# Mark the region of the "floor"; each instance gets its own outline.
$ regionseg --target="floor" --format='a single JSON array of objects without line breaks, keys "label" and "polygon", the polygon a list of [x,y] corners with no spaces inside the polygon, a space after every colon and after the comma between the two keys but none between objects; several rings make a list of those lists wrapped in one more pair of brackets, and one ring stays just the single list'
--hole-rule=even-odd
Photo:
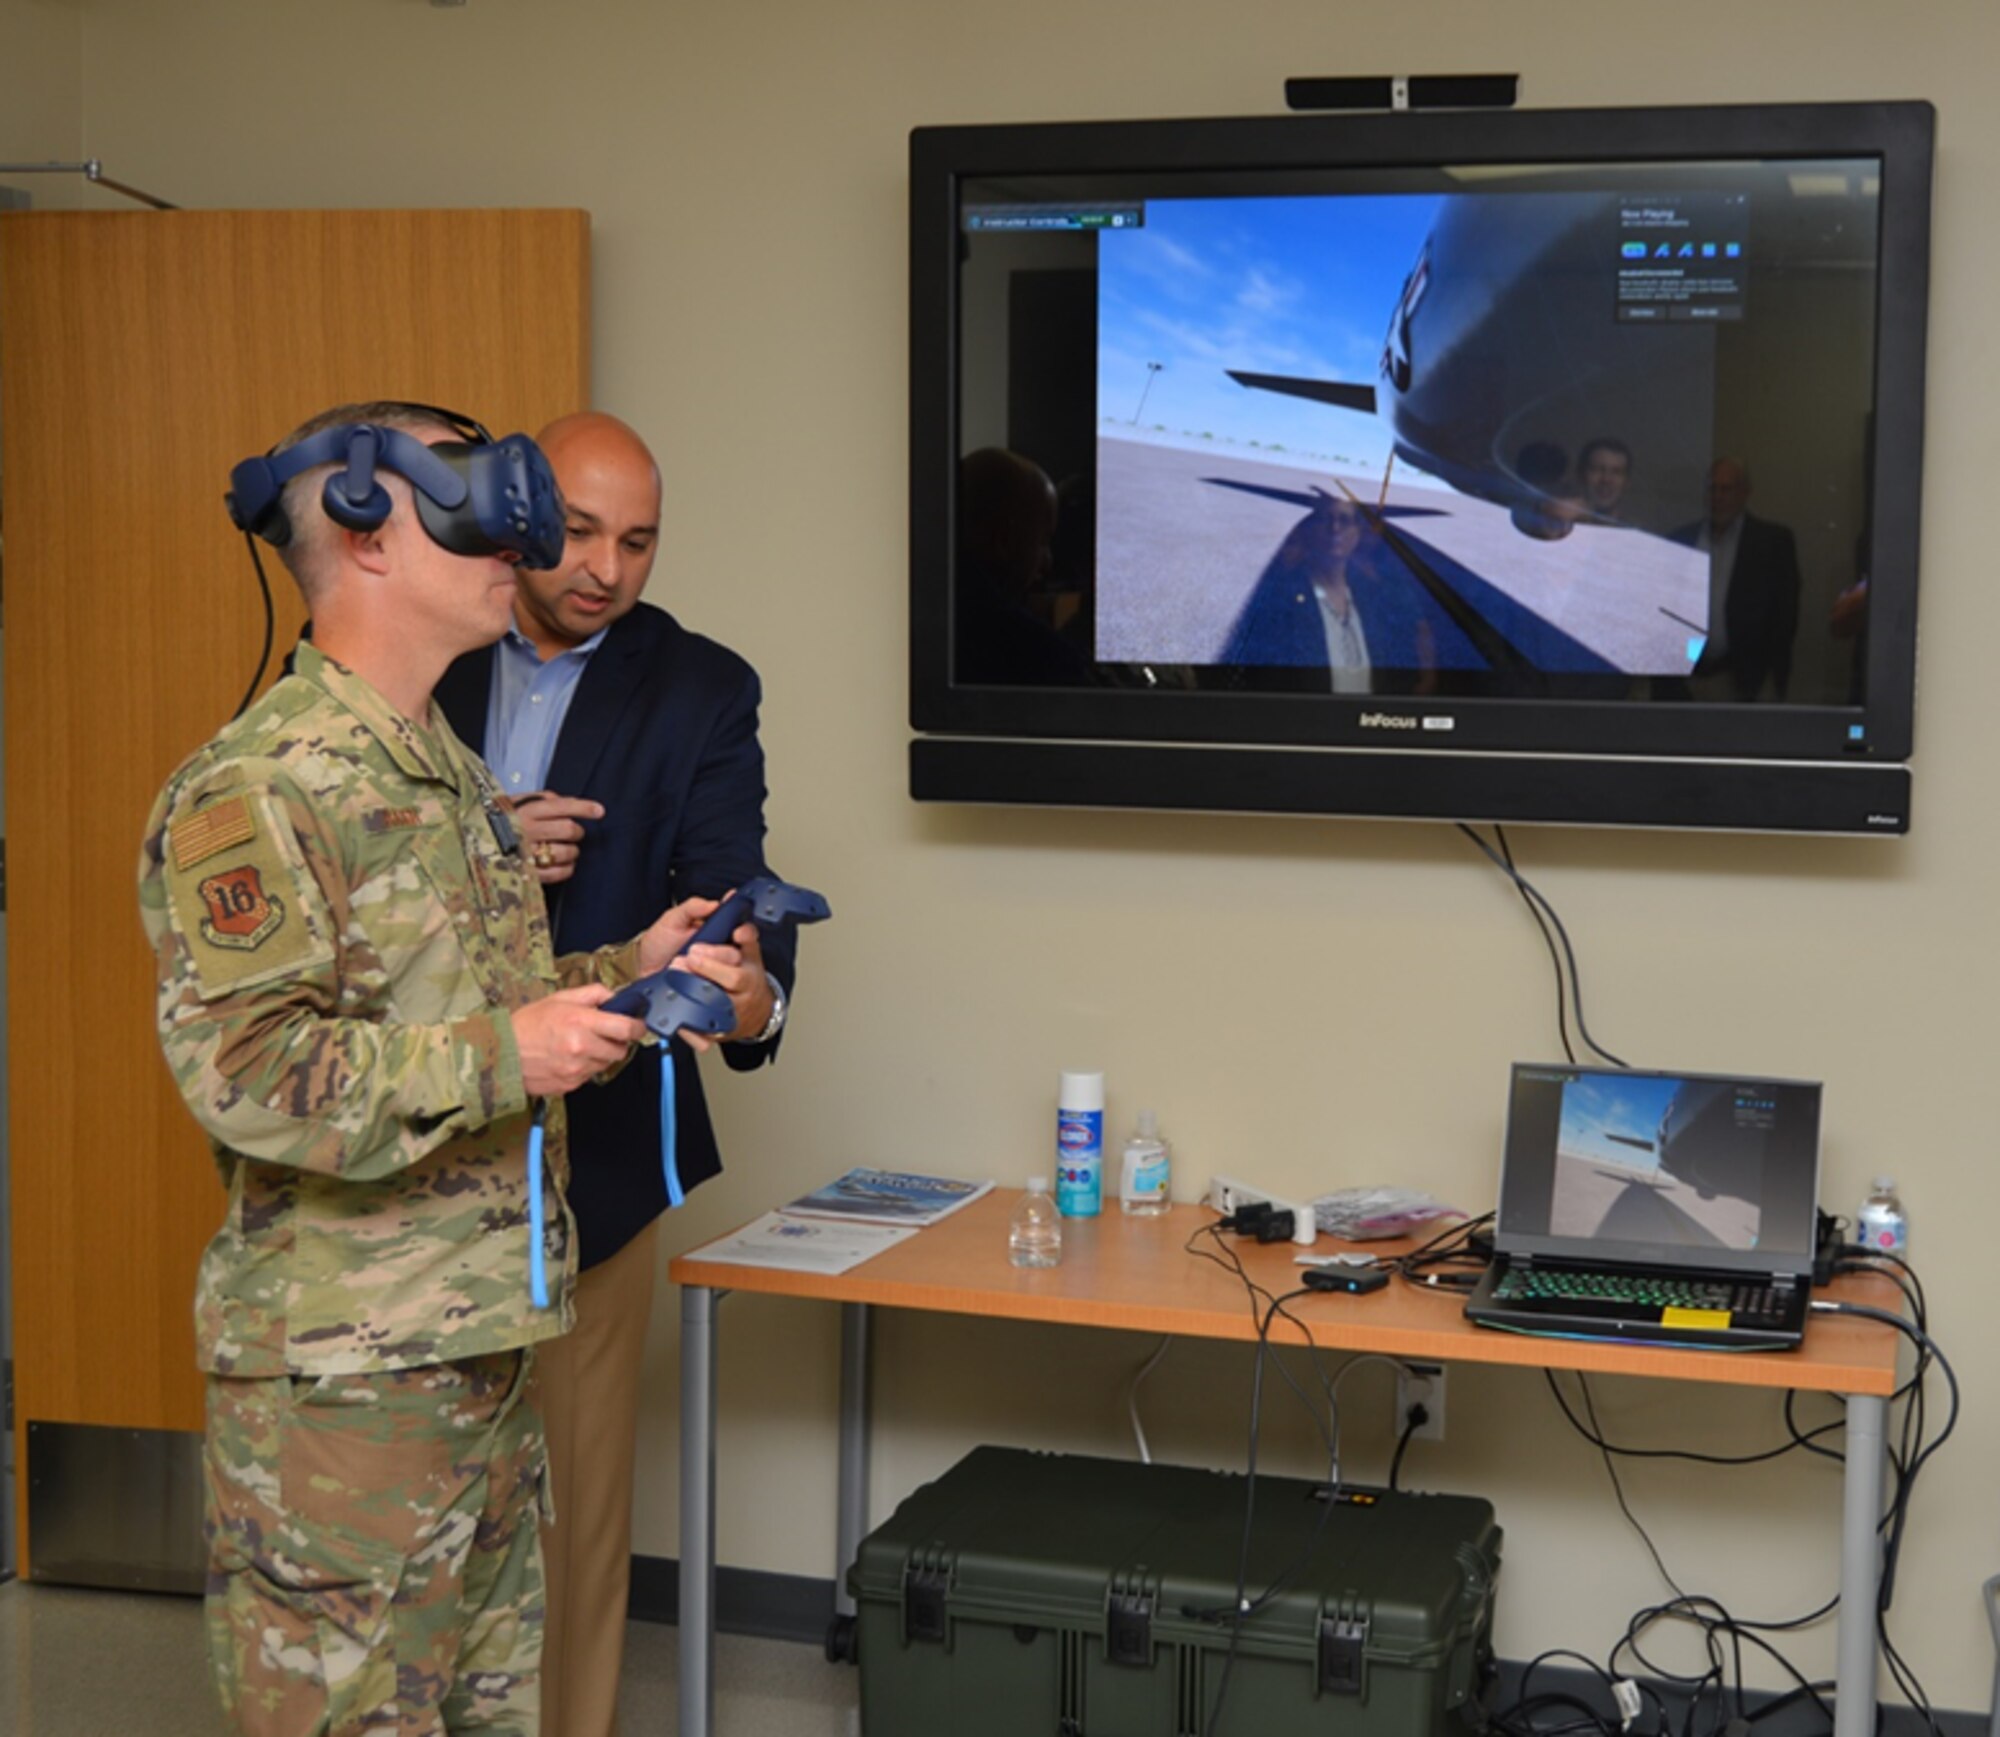
[{"label": "floor", "polygon": [[[225,1729],[208,1682],[199,1602],[195,1599],[11,1584],[0,1585],[0,1731],[11,1737],[224,1737]],[[817,1646],[723,1636],[717,1646],[716,1737],[858,1737],[858,1675],[852,1667],[828,1665]],[[630,1625],[621,1693],[623,1737],[667,1737],[676,1730],[675,1627],[636,1622]]]}]

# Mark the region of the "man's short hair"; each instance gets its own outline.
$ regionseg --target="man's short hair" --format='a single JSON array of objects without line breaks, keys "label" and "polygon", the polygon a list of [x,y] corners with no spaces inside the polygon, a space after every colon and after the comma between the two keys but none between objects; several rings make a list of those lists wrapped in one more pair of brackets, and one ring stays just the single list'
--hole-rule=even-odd
[{"label": "man's short hair", "polygon": [[[332,462],[309,468],[285,483],[281,496],[283,510],[291,528],[290,540],[280,549],[280,557],[309,603],[323,580],[328,536],[333,527],[320,502],[326,478],[340,466]],[[418,435],[439,431],[455,433],[429,408],[402,401],[373,401],[338,406],[318,413],[290,432],[272,449],[274,455],[289,450],[322,431],[363,422]]]},{"label": "man's short hair", "polygon": [[1583,447],[1578,458],[1578,469],[1579,475],[1588,466],[1594,454],[1601,452],[1610,453],[1624,460],[1628,473],[1632,468],[1632,454],[1630,448],[1622,441],[1614,437],[1602,436],[1590,439]]}]

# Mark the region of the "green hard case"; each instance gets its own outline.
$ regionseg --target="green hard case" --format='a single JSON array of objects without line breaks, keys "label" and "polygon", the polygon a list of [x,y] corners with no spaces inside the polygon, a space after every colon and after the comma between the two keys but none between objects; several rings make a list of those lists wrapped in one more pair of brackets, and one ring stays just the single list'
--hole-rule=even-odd
[{"label": "green hard case", "polygon": [[1265,1476],[1256,1479],[1246,1595],[1280,1589],[1241,1623],[1224,1691],[1249,1480],[1239,1475],[982,1446],[939,1479],[918,1489],[862,1544],[847,1581],[856,1601],[863,1737],[1212,1737],[1231,1737],[1460,1737],[1483,1728],[1501,1535],[1489,1502],[1461,1496],[1349,1491],[1329,1507],[1324,1484]]}]

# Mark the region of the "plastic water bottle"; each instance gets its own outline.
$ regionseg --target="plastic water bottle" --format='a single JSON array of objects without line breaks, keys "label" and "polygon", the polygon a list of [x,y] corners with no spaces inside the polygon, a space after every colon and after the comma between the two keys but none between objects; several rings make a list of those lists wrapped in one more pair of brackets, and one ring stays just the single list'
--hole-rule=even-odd
[{"label": "plastic water bottle", "polygon": [[1011,1219],[1009,1234],[1010,1260],[1014,1266],[1027,1268],[1049,1268],[1059,1264],[1061,1256],[1062,1229],[1055,1202],[1049,1195],[1049,1178],[1039,1176],[1028,1179],[1025,1192]]},{"label": "plastic water bottle", "polygon": [[1170,1151],[1167,1141],[1159,1134],[1155,1112],[1150,1107],[1139,1110],[1136,1130],[1124,1145],[1121,1170],[1121,1201],[1124,1214],[1136,1216],[1159,1216],[1167,1213],[1170,1203]]},{"label": "plastic water bottle", "polygon": [[1061,1075],[1057,1123],[1057,1177],[1056,1200],[1059,1211],[1066,1217],[1096,1217],[1101,1210],[1104,1089],[1103,1072],[1065,1072]]},{"label": "plastic water bottle", "polygon": [[1892,1178],[1877,1177],[1873,1180],[1872,1191],[1861,1205],[1856,1220],[1857,1242],[1871,1251],[1903,1255],[1907,1249],[1907,1221]]}]

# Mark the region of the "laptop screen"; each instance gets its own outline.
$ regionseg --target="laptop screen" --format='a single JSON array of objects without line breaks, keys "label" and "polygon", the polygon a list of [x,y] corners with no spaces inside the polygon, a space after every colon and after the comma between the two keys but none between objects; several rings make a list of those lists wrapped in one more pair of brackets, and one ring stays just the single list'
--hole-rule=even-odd
[{"label": "laptop screen", "polygon": [[1497,1249],[1506,1254],[1756,1273],[1799,1272],[1810,1266],[1815,1243],[1821,1087],[1818,1083],[1590,1068],[1563,1064],[1514,1065],[1496,1232]]}]

